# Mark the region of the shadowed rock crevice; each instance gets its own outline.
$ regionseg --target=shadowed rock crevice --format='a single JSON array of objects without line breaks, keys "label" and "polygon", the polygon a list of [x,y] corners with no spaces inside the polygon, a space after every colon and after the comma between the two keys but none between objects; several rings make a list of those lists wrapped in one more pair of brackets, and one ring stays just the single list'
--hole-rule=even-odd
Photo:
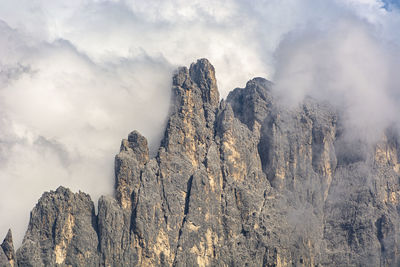
[{"label": "shadowed rock crevice", "polygon": [[187,186],[187,191],[185,199],[185,202],[184,215],[187,215],[189,211],[190,197],[191,190],[192,184],[193,176],[191,176],[188,181]]},{"label": "shadowed rock crevice", "polygon": [[150,158],[147,139],[135,130],[121,142],[120,152],[115,156],[115,196],[103,196],[99,199],[97,217],[94,211],[94,205],[89,196],[81,192],[75,193],[62,187],[43,195],[33,210],[23,243],[15,255],[10,231],[0,248],[0,266],[253,266],[396,266],[400,250],[400,192],[399,135],[394,129],[387,129],[379,142],[372,144],[347,137],[341,114],[327,103],[321,103],[309,98],[293,108],[284,107],[274,96],[274,84],[262,78],[254,78],[247,83],[245,88],[236,88],[220,103],[214,67],[205,59],[200,59],[188,68],[180,67],[172,78],[172,103],[163,138],[156,157]]}]

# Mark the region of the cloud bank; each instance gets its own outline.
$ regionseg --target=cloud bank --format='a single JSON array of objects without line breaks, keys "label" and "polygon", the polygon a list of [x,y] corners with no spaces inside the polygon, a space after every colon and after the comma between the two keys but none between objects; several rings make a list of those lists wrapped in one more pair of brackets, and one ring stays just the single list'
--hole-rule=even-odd
[{"label": "cloud bank", "polygon": [[287,105],[295,105],[308,95],[331,102],[345,110],[348,126],[358,129],[373,129],[369,135],[376,136],[378,131],[397,119],[400,83],[395,72],[399,69],[400,15],[395,1],[365,0],[333,0],[329,1],[293,0],[256,0],[186,1],[92,0],[54,1],[34,0],[5,0],[0,3],[0,189],[0,236],[5,236],[7,229],[12,226],[17,246],[21,243],[29,218],[29,212],[43,192],[63,185],[90,193],[95,201],[102,194],[113,194],[113,157],[118,151],[120,141],[133,129],[137,129],[148,138],[154,153],[160,139],[169,107],[171,74],[178,65],[187,65],[199,58],[206,57],[214,64],[222,97],[254,76],[263,76],[276,82],[276,92]]}]

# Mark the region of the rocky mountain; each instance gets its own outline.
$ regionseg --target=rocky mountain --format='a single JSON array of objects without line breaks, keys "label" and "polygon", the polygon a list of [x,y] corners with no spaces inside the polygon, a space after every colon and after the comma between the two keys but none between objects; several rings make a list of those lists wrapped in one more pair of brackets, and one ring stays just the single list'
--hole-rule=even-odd
[{"label": "rocky mountain", "polygon": [[220,101],[214,67],[204,58],[188,67],[179,68],[173,76],[172,106],[162,141],[157,155],[151,159],[146,138],[134,130],[121,145],[120,152],[115,159],[115,197],[104,196],[99,199],[97,215],[90,196],[82,192],[74,193],[63,187],[44,194],[31,213],[29,225],[21,247],[15,253],[10,231],[0,248],[0,266],[397,266],[400,252],[400,190],[399,135],[394,129],[388,129],[380,142],[372,145],[356,139],[347,138],[340,114],[330,105],[307,99],[293,111],[281,106],[272,93],[273,84],[262,78],[254,78],[247,83],[246,87],[233,90],[225,100]]}]

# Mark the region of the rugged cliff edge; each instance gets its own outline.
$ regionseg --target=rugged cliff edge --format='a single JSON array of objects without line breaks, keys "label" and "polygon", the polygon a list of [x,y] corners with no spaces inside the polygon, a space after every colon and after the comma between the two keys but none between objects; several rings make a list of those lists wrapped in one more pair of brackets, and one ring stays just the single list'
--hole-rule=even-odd
[{"label": "rugged cliff edge", "polygon": [[372,146],[359,141],[350,141],[345,138],[339,115],[331,106],[308,99],[295,110],[287,110],[274,101],[271,82],[261,78],[250,79],[245,88],[234,89],[225,100],[220,102],[213,66],[204,58],[188,67],[179,68],[173,78],[173,105],[157,156],[150,159],[146,139],[135,131],[122,141],[120,152],[115,159],[115,197],[101,197],[98,203],[98,214],[95,215],[94,204],[86,193],[74,193],[62,187],[43,195],[31,213],[29,225],[21,247],[15,254],[10,231],[0,248],[0,266],[328,266],[398,266],[400,239],[399,135],[391,129],[383,134],[382,141]]}]

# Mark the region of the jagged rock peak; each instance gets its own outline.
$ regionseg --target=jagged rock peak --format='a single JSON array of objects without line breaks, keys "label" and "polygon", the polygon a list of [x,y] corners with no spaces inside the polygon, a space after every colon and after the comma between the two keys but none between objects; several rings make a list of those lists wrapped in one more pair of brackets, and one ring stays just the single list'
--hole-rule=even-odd
[{"label": "jagged rock peak", "polygon": [[206,59],[199,59],[196,63],[192,63],[189,69],[182,67],[178,69],[173,78],[173,86],[178,86],[186,89],[187,90],[193,89],[194,85],[200,89],[202,97],[202,101],[205,102],[210,103],[213,107],[217,107],[219,103],[219,92],[217,87],[217,83],[215,75],[215,70],[212,64]]},{"label": "jagged rock peak", "polygon": [[203,101],[207,101],[214,107],[218,106],[219,100],[219,94],[217,86],[217,83],[215,75],[215,70],[212,64],[206,59],[199,59],[196,63],[192,63],[189,70],[190,76],[193,81],[197,83],[203,94]]},{"label": "jagged rock peak", "polygon": [[3,263],[5,266],[9,265],[10,266],[14,266],[16,258],[14,248],[12,234],[11,229],[9,229],[5,238],[2,244],[1,243],[1,248],[3,252],[6,257],[6,260],[5,257],[2,263],[1,255],[0,258],[0,266],[3,266]]},{"label": "jagged rock peak", "polygon": [[147,139],[137,131],[134,131],[129,134],[128,139],[123,139],[121,143],[120,153],[115,158],[116,197],[121,206],[129,210],[132,206],[132,199],[135,203],[134,197],[131,195],[138,191],[139,184],[138,180],[140,175],[140,171],[149,160],[149,151]]},{"label": "jagged rock peak", "polygon": [[[192,162],[204,159],[205,151],[198,153],[199,144],[208,142],[207,147],[214,134],[214,124],[219,104],[219,94],[216,80],[214,67],[205,59],[201,59],[191,65],[189,69],[185,67],[179,68],[173,77],[172,92],[172,107],[163,139],[160,145],[172,153],[173,151],[187,155]],[[205,150],[201,146],[199,150]]]},{"label": "jagged rock peak", "polygon": [[59,265],[63,266],[67,265],[78,266],[94,266],[98,261],[97,249],[98,239],[96,231],[96,219],[94,205],[89,195],[81,192],[75,193],[64,187],[60,186],[57,190],[44,193],[31,213],[29,225],[21,247],[17,251],[18,266],[55,266]]},{"label": "jagged rock peak", "polygon": [[128,135],[128,139],[127,140],[123,139],[121,146],[121,151],[128,151],[130,148],[137,157],[137,160],[143,163],[143,164],[148,161],[149,157],[149,151],[147,139],[143,136],[137,131],[135,130]]},{"label": "jagged rock peak", "polygon": [[261,88],[265,90],[270,91],[273,84],[272,82],[264,78],[260,77],[256,77],[250,80],[246,83],[246,88]]},{"label": "jagged rock peak", "polygon": [[227,98],[227,102],[231,105],[236,117],[253,131],[255,123],[259,127],[270,112],[270,108],[273,102],[273,97],[271,91],[273,84],[269,81],[263,78],[256,77],[246,83],[246,88],[237,88],[229,93]]}]

